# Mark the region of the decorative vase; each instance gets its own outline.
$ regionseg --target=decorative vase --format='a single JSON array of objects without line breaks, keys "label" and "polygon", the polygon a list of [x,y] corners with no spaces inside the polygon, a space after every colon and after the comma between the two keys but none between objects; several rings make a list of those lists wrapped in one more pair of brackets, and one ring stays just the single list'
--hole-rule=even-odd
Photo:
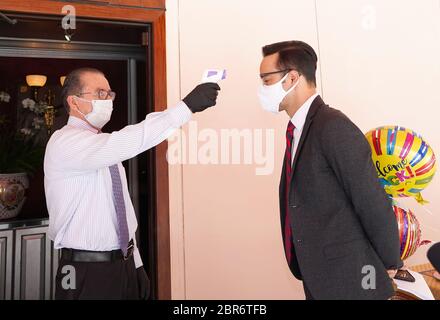
[{"label": "decorative vase", "polygon": [[0,220],[13,218],[17,216],[20,212],[26,199],[25,194],[26,189],[28,189],[29,185],[28,177],[26,173],[12,173],[10,174],[0,174]]}]

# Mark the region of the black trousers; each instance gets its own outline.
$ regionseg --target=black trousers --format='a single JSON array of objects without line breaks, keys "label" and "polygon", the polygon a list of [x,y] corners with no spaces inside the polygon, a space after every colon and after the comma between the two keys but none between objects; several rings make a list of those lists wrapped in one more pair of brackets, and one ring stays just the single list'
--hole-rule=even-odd
[{"label": "black trousers", "polygon": [[56,277],[56,281],[55,300],[136,300],[140,299],[137,275],[133,256],[127,260],[118,260],[111,262],[72,262],[64,260],[61,258]]}]

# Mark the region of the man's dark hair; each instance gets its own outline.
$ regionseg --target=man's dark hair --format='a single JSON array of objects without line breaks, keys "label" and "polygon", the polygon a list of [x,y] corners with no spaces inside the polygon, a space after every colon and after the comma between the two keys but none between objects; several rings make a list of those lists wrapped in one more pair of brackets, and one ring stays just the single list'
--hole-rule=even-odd
[{"label": "man's dark hair", "polygon": [[76,95],[80,94],[83,88],[83,84],[81,78],[84,73],[98,73],[104,75],[103,71],[93,68],[86,67],[84,68],[79,68],[72,71],[68,74],[64,82],[62,89],[61,95],[64,106],[69,113],[69,105],[67,101],[68,96],[72,95]]},{"label": "man's dark hair", "polygon": [[305,42],[296,40],[280,42],[264,46],[262,50],[264,57],[277,53],[279,54],[278,61],[278,66],[280,70],[291,69],[296,70],[306,78],[308,82],[316,86],[316,71],[318,58],[313,48]]}]

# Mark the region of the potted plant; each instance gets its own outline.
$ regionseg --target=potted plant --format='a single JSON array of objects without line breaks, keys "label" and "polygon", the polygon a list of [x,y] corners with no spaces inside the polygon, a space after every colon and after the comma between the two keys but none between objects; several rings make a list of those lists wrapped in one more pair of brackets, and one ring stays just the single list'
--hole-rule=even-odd
[{"label": "potted plant", "polygon": [[[26,199],[26,190],[29,186],[29,182],[28,175],[32,175],[35,171],[43,162],[45,148],[41,134],[44,121],[40,119],[44,114],[39,112],[41,108],[37,107],[35,102],[30,99],[26,99],[22,101],[23,109],[28,109],[33,116],[29,127],[22,127],[19,129],[9,121],[6,116],[0,116],[0,220],[16,217],[19,213]],[[0,100],[2,97],[0,92]],[[20,121],[24,123],[27,121]]]}]

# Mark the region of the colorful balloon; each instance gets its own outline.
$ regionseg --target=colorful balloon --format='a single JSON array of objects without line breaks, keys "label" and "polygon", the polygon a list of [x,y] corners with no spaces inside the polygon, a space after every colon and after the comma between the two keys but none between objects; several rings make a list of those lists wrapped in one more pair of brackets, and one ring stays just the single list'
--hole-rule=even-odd
[{"label": "colorful balloon", "polygon": [[424,141],[422,137],[413,131],[399,126],[384,126],[372,130],[367,133],[366,137],[372,149],[372,157],[379,179],[385,190],[392,197],[414,197],[421,203],[425,202],[421,196],[421,192],[432,180],[436,171],[436,157],[431,147]]},{"label": "colorful balloon", "polygon": [[400,242],[401,247],[400,248],[401,259],[403,260],[414,254],[417,249],[422,245],[430,243],[430,241],[421,241],[421,232],[419,223],[417,219],[411,210],[405,210],[393,204],[393,209],[397,220],[399,232]]}]

